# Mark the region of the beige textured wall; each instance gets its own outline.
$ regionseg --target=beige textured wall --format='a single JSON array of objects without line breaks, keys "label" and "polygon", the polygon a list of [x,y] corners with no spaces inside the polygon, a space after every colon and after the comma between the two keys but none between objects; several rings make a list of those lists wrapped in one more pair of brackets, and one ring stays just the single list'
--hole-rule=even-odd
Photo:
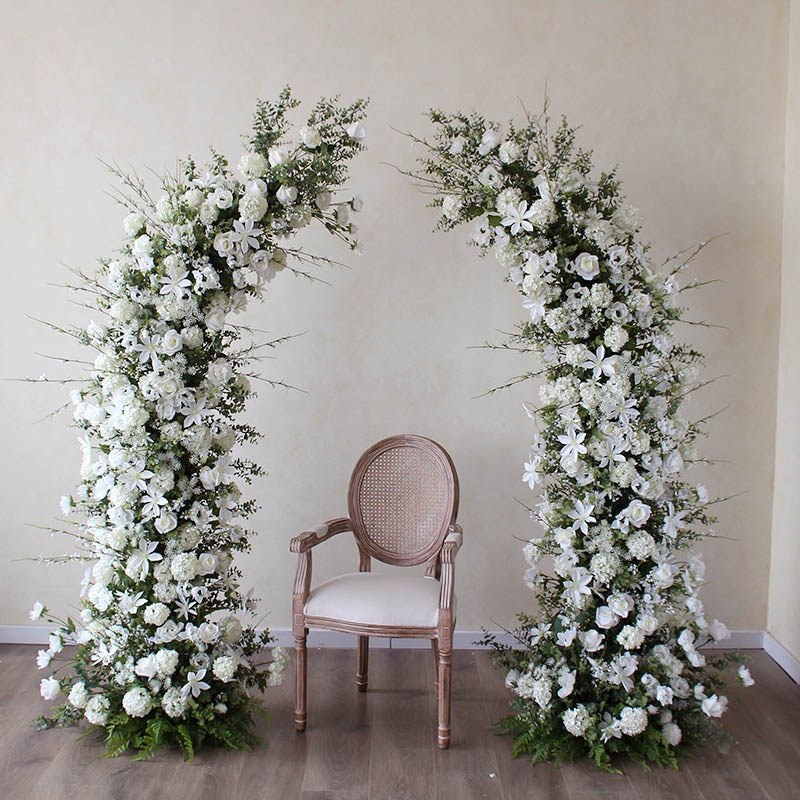
[{"label": "beige textured wall", "polygon": [[[466,545],[459,558],[460,628],[509,625],[518,609],[529,608],[518,541],[532,525],[514,498],[527,498],[520,476],[530,429],[520,406],[534,391],[525,385],[493,398],[472,398],[525,368],[515,357],[470,349],[522,317],[518,303],[493,260],[480,261],[464,243],[465,233],[431,234],[434,217],[412,185],[382,162],[411,167],[416,151],[389,127],[426,131],[421,112],[432,105],[480,109],[501,120],[518,113],[517,96],[535,111],[548,85],[555,114],[567,113],[604,167],[619,161],[628,196],[643,212],[658,257],[715,233],[729,233],[703,257],[698,273],[725,281],[693,298],[692,318],[718,321],[730,330],[686,329],[708,352],[710,373],[728,375],[692,403],[697,414],[730,406],[712,425],[706,453],[732,463],[701,477],[718,493],[748,492],[720,509],[719,533],[732,539],[708,544],[707,609],[735,628],[763,628],[766,620],[775,418],[787,6],[783,0],[537,2],[310,2],[45,2],[5,5],[0,91],[3,273],[0,376],[57,370],[34,353],[65,353],[66,344],[26,318],[83,320],[64,292],[48,285],[66,277],[60,262],[86,266],[119,243],[120,212],[104,194],[111,181],[97,158],[162,170],[180,153],[204,154],[209,143],[235,156],[256,96],[273,96],[286,81],[308,100],[320,94],[370,95],[369,150],[356,165],[352,182],[369,204],[360,222],[366,254],[325,275],[330,287],[281,276],[268,300],[249,314],[251,322],[276,333],[310,331],[264,365],[268,373],[308,389],[309,394],[266,392],[251,405],[252,419],[267,435],[259,457],[272,475],[258,486],[260,539],[244,562],[247,580],[262,595],[268,625],[288,626],[292,560],[285,548],[291,534],[344,510],[348,473],[362,449],[385,434],[408,431],[431,435],[448,447],[460,472]],[[76,479],[80,453],[64,418],[33,424],[65,397],[59,388],[1,383],[0,404],[5,420],[0,623],[21,624],[35,598],[64,610],[77,597],[78,569],[40,567],[17,559],[71,548],[28,526],[57,516],[59,497]],[[322,576],[353,565],[353,545],[335,541],[316,563]]]},{"label": "beige textured wall", "polygon": [[789,33],[788,83],[786,121],[785,177],[783,224],[783,251],[781,281],[780,353],[779,357],[774,495],[768,629],[771,634],[800,660],[800,531],[797,524],[800,513],[800,379],[800,353],[797,346],[800,341],[800,2],[792,0]]}]

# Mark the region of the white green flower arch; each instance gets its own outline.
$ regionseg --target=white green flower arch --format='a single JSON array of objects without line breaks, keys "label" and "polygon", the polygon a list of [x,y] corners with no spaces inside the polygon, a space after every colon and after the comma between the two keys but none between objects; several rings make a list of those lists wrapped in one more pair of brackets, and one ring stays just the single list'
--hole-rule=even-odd
[{"label": "white green flower arch", "polygon": [[[690,482],[687,472],[700,459],[695,446],[705,420],[689,421],[680,414],[685,395],[702,385],[696,376],[703,355],[675,337],[675,324],[681,320],[680,293],[701,283],[679,286],[679,276],[703,246],[668,259],[663,269],[652,266],[647,246],[639,241],[640,214],[623,200],[614,171],[593,178],[590,154],[575,147],[575,131],[565,121],[550,135],[546,110],[540,117],[502,126],[475,114],[429,112],[436,131],[430,141],[412,135],[426,150],[412,176],[435,195],[432,204],[443,212],[437,228],[448,230],[472,221],[472,242],[483,254],[492,250],[529,315],[504,345],[535,358],[538,365],[521,377],[540,379],[538,407],[526,406],[533,421],[532,445],[522,481],[540,493],[531,512],[543,531],[525,545],[526,581],[539,608],[519,615],[516,649],[487,637],[514,693],[511,713],[497,728],[514,736],[514,754],[528,753],[534,761],[590,756],[602,768],[611,769],[614,755],[625,754],[644,763],[674,764],[680,747],[707,736],[711,722],[726,710],[719,672],[728,659],[706,657],[697,648],[728,636],[724,624],[707,619],[698,593],[704,574],[703,561],[691,549],[713,522],[707,489]],[[748,684],[751,676],[743,666],[739,676]]]},{"label": "white green flower arch", "polygon": [[355,248],[355,228],[349,218],[359,199],[338,200],[333,193],[346,181],[348,161],[363,148],[363,99],[344,107],[335,100],[319,100],[294,143],[287,140],[287,114],[298,104],[286,88],[275,102],[258,103],[251,137],[234,171],[219,153],[201,170],[191,158],[180,163],[177,175],[163,177],[161,197],[153,200],[140,178],[124,176],[125,240],[117,256],[102,261],[96,275],[78,273],[77,289],[97,318],[84,329],[61,329],[95,352],[87,374],[72,395],[83,454],[80,485],[61,502],[64,513],[79,518],[66,529],[78,543],[77,559],[88,561],[79,618],[57,619],[38,601],[30,616],[56,622],[48,649],[39,651],[38,664],[49,675],[40,682],[43,697],[63,703],[39,723],[44,727],[86,721],[104,737],[111,756],[131,749],[146,758],[163,745],[178,744],[189,757],[203,741],[241,750],[255,744],[251,718],[262,702],[248,690],[262,690],[280,680],[287,659],[280,649],[263,650],[273,639],[240,618],[254,613],[255,599],[242,595],[235,554],[249,549],[252,534],[239,522],[257,510],[253,500],[244,499],[241,485],[262,474],[257,464],[236,455],[236,446],[258,440],[259,432],[239,420],[256,379],[265,380],[252,368],[261,350],[282,341],[254,343],[251,331],[233,320],[252,300],[261,298],[270,281],[285,268],[305,275],[305,265],[329,261],[290,246],[292,237],[313,221]]}]

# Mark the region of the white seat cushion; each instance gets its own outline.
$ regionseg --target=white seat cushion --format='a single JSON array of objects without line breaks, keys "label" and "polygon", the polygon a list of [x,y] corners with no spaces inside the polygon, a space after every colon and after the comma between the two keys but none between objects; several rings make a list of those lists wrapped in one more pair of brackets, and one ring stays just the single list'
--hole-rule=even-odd
[{"label": "white seat cushion", "polygon": [[437,626],[440,585],[438,580],[424,576],[362,572],[342,575],[324,582],[311,591],[305,606],[305,615],[361,624],[400,627],[431,628]]}]

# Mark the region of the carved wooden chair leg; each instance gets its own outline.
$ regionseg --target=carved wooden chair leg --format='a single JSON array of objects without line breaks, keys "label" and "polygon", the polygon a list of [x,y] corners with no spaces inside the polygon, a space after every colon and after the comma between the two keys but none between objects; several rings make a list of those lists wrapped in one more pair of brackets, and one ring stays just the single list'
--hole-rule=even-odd
[{"label": "carved wooden chair leg", "polygon": [[368,683],[369,638],[368,636],[364,636],[358,635],[358,666],[356,683],[359,692],[366,692]]},{"label": "carved wooden chair leg", "polygon": [[294,721],[296,730],[300,732],[304,731],[306,727],[307,715],[307,653],[306,638],[305,633],[300,636],[295,635],[295,704]]},{"label": "carved wooden chair leg", "polygon": [[431,642],[433,656],[434,678],[434,688],[438,695],[439,683],[439,670],[438,666],[439,662],[439,654],[438,639],[432,639]]},{"label": "carved wooden chair leg", "polygon": [[438,745],[441,750],[449,747],[450,741],[451,680],[451,655],[452,643],[448,641],[439,641],[439,670],[438,705]]}]

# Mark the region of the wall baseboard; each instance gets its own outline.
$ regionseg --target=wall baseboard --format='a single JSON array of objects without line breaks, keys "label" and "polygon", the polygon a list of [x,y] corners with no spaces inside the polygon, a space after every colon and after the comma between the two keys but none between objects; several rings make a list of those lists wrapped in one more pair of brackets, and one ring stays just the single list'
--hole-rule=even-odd
[{"label": "wall baseboard", "polygon": [[765,632],[763,648],[766,652],[796,683],[800,684],[800,660],[772,636],[769,632]]},{"label": "wall baseboard", "polygon": [[[796,683],[800,684],[800,660],[772,636],[769,632],[756,630],[731,631],[730,639],[710,645],[708,649],[763,649]],[[0,644],[47,645],[50,627],[39,625],[0,625]],[[307,646],[314,648],[355,648],[357,637],[352,634],[323,630],[310,630]],[[427,639],[389,639],[372,637],[369,645],[374,648],[393,649],[426,649],[431,647]],[[454,636],[454,650],[481,649],[477,642],[484,637],[484,632],[476,630],[456,630]],[[291,648],[294,643],[291,629],[277,628],[271,630],[279,646]],[[494,631],[494,635],[498,641],[513,646],[515,642],[512,636],[506,632]]]},{"label": "wall baseboard", "polygon": [[[742,630],[731,632],[731,637],[723,642],[712,644],[711,649],[765,649],[796,681],[800,682],[800,663],[769,634],[763,631]],[[50,626],[35,625],[0,625],[0,644],[16,644],[47,645]],[[355,648],[357,635],[333,631],[311,629],[308,639],[308,647],[337,648]],[[424,639],[389,639],[373,637],[369,646],[377,648],[412,649],[426,649],[430,647],[429,641]],[[456,630],[454,636],[454,649],[480,649],[478,642],[485,634],[480,630]],[[276,628],[271,631],[281,647],[292,647],[294,643],[292,632],[289,628]],[[511,635],[502,631],[492,631],[499,642],[512,646],[516,643]],[[792,665],[795,672],[786,667],[785,663]],[[768,638],[770,646],[765,643]]]}]

